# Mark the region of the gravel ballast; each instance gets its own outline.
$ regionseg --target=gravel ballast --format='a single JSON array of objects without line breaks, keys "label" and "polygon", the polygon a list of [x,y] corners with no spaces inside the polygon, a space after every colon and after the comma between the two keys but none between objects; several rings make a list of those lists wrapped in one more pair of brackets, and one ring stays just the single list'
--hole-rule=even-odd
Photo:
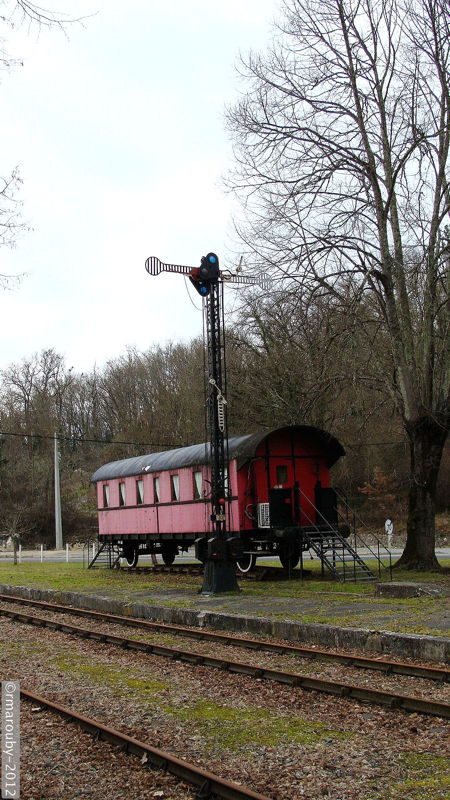
[{"label": "gravel ballast", "polygon": [[[440,800],[448,796],[449,779],[445,774],[449,742],[450,724],[440,719],[394,711],[236,675],[137,653],[132,654],[107,645],[69,637],[57,631],[37,629],[2,619],[0,667],[3,678],[22,680],[23,686],[92,717],[234,781],[241,782],[275,800],[324,797],[333,800]],[[88,760],[94,744],[98,749],[95,794],[107,800],[156,797],[184,799],[193,795],[160,775],[137,777],[138,784],[128,783],[136,769],[135,760],[113,752],[124,759],[123,784],[111,780],[116,768],[103,744],[82,733],[72,744],[65,739],[70,730],[47,713],[24,711],[22,784],[27,790],[23,797],[38,800],[92,796],[93,763]],[[76,774],[78,795],[71,793]],[[68,754],[66,758],[57,758],[54,750]],[[59,790],[67,782],[70,792]]]}]

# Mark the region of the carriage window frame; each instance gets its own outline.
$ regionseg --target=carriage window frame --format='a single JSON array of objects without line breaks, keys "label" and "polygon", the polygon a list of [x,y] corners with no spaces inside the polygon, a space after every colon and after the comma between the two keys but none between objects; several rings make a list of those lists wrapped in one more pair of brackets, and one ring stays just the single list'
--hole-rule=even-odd
[{"label": "carriage window frame", "polygon": [[224,466],[224,491],[225,497],[229,497],[231,493],[230,486],[230,481],[229,470],[228,466]]},{"label": "carriage window frame", "polygon": [[153,483],[154,503],[156,504],[160,503],[160,480],[159,476],[154,476],[153,479]]},{"label": "carriage window frame", "polygon": [[201,470],[193,470],[193,496],[194,500],[202,499],[203,487],[203,476]]},{"label": "carriage window frame", "polygon": [[136,505],[140,505],[144,504],[144,484],[143,479],[137,479],[136,482]]},{"label": "carriage window frame", "polygon": [[119,506],[123,508],[126,504],[126,489],[125,482],[119,482]]},{"label": "carriage window frame", "polygon": [[180,498],[180,487],[179,474],[175,473],[170,475],[170,479],[171,501],[174,502],[178,502]]},{"label": "carriage window frame", "polygon": [[103,484],[102,491],[103,504],[103,508],[109,508],[110,504],[110,489],[109,484]]},{"label": "carriage window frame", "polygon": [[287,465],[276,465],[276,483],[278,486],[288,484],[288,470]]}]

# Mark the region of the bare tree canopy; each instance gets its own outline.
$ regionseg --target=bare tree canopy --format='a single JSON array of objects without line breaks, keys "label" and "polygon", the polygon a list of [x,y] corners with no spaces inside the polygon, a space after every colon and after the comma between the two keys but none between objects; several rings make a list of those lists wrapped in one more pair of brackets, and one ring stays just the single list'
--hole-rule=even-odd
[{"label": "bare tree canopy", "polygon": [[244,215],[239,231],[252,259],[281,278],[297,281],[299,293],[331,295],[337,305],[344,303],[372,336],[374,320],[381,325],[389,347],[390,369],[386,371],[386,358],[369,365],[399,408],[411,450],[408,538],[401,562],[415,567],[437,566],[434,550],[434,497],[439,466],[450,423],[450,223],[449,155],[450,133],[450,5],[448,0],[284,0],[284,17],[267,55],[251,54],[243,64],[246,93],[227,116],[235,141],[236,168],[228,181],[243,201]]}]

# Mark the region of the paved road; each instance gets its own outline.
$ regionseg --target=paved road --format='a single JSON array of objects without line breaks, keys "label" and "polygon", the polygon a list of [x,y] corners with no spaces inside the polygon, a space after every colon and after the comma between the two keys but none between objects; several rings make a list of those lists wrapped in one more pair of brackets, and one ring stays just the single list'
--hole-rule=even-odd
[{"label": "paved road", "polygon": [[[69,549],[68,556],[65,549],[63,550],[44,550],[42,556],[43,562],[47,563],[68,561],[71,562],[83,562],[83,551],[78,549]],[[40,562],[41,558],[40,550],[23,550],[21,556],[21,562]],[[177,557],[176,562],[181,563],[195,561],[193,548],[187,553]],[[436,551],[437,558],[450,558],[450,547],[439,547]],[[0,562],[8,562],[13,560],[13,551],[0,550]],[[402,548],[392,547],[391,552],[394,560],[400,556],[402,552]],[[139,564],[151,564],[151,560],[150,556],[141,556],[139,559]],[[273,560],[274,556],[265,558],[263,557],[258,559],[258,563],[262,563],[266,560]],[[362,549],[358,551],[360,555],[371,556]],[[163,563],[161,557],[158,555],[158,562]],[[84,560],[87,560],[87,550],[84,555]],[[307,554],[304,559],[310,559]],[[92,558],[92,547],[90,553]]]}]

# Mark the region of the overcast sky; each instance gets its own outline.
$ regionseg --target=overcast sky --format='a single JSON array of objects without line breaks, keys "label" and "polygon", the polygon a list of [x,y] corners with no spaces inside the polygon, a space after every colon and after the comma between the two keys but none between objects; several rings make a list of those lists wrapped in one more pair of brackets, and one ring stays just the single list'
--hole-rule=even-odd
[{"label": "overcast sky", "polygon": [[279,4],[276,0],[133,0],[125,4],[121,0],[47,0],[41,5],[61,9],[74,16],[87,15],[83,24],[67,25],[67,34],[25,29],[6,32],[8,54],[23,59],[23,66],[0,77],[0,175],[6,175],[18,164],[22,179],[23,216],[33,230],[22,235],[14,249],[0,249],[0,273],[27,273],[19,288],[0,293],[0,369],[49,346],[65,356],[67,365],[84,372],[124,353],[128,344],[145,350],[154,343],[191,338],[201,332],[200,297],[191,289],[192,305],[183,277],[166,275],[150,278],[143,267],[150,254],[169,262],[196,266],[207,251],[217,252],[224,266],[232,219],[231,199],[221,189],[221,177],[230,164],[231,148],[224,127],[224,107],[237,98],[241,87],[236,73],[237,53],[266,47]]}]

